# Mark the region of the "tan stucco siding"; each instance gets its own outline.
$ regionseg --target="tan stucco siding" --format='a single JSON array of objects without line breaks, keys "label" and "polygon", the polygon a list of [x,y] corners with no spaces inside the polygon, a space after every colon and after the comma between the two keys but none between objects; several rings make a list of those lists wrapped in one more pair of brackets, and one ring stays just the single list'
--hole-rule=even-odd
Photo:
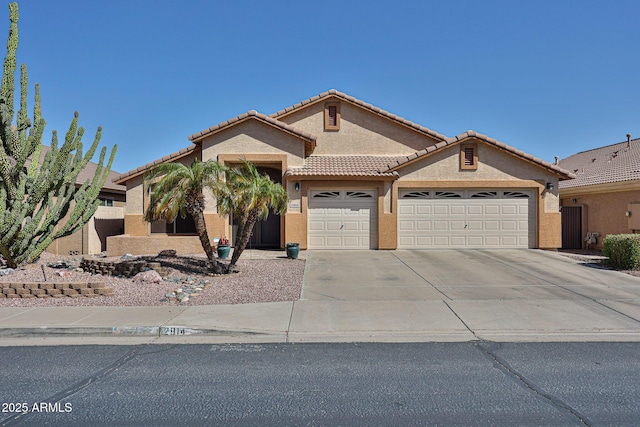
[{"label": "tan stucco siding", "polygon": [[545,212],[559,212],[558,187],[558,176],[527,161],[482,143],[478,143],[478,170],[460,170],[460,147],[456,145],[398,170],[400,177],[398,185],[402,186],[402,181],[414,181],[418,180],[435,181],[439,180],[464,182],[464,187],[471,188],[476,182],[480,188],[491,182],[495,182],[494,187],[498,187],[512,180],[535,182],[541,185],[551,182],[555,188],[551,191],[545,191],[541,202]]},{"label": "tan stucco siding", "polygon": [[562,206],[581,206],[583,211],[583,220],[582,225],[583,239],[589,231],[589,233],[599,233],[596,247],[602,247],[602,239],[610,234],[625,234],[640,231],[632,228],[634,224],[631,217],[627,217],[625,213],[631,209],[630,203],[640,203],[640,190],[628,191],[620,191],[576,194],[565,196],[565,192],[563,189],[562,200]]},{"label": "tan stucco siding", "polygon": [[298,167],[303,166],[305,149],[304,141],[293,135],[256,120],[249,120],[212,135],[202,141],[202,152],[203,160],[218,160],[219,154],[285,154],[288,167]]},{"label": "tan stucco siding", "polygon": [[340,103],[340,128],[336,131],[325,131],[324,126],[324,101],[282,118],[288,124],[317,136],[316,145],[313,155],[408,155],[432,145],[438,141],[378,115],[345,102]]},{"label": "tan stucco siding", "polygon": [[142,215],[144,211],[144,192],[142,176],[138,176],[133,178],[126,182],[126,202],[127,200],[126,214],[133,214]]}]

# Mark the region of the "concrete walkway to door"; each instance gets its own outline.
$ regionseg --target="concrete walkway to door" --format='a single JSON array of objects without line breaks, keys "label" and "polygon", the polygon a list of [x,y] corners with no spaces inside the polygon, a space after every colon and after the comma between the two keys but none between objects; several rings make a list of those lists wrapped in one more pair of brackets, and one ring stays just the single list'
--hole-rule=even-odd
[{"label": "concrete walkway to door", "polygon": [[327,334],[360,333],[387,331],[389,335],[425,334],[436,339],[439,334],[447,335],[451,340],[471,333],[476,339],[503,341],[572,340],[640,340],[640,279],[621,273],[588,266],[555,253],[536,250],[398,250],[388,251],[309,251],[301,299],[293,313],[292,327],[317,331],[323,324]]}]

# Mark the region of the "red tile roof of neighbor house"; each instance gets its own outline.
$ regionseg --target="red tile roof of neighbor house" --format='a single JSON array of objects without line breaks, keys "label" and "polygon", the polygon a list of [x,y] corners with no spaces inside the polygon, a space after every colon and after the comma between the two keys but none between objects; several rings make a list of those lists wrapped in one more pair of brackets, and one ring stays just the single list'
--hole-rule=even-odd
[{"label": "red tile roof of neighbor house", "polygon": [[[115,182],[120,174],[112,170],[110,170],[104,185],[103,184],[102,190],[120,193],[126,193],[126,187]],[[98,164],[94,162],[89,162],[85,167],[78,175],[76,181],[76,185],[82,185],[88,180],[93,180]],[[52,148],[43,145],[39,160],[39,164],[42,165],[46,154]],[[103,169],[108,160],[109,151],[105,159],[105,164],[103,164]],[[31,161],[27,160],[26,164],[27,168]]]},{"label": "red tile roof of neighbor house", "polygon": [[558,164],[576,174],[576,178],[571,180],[560,183],[559,187],[562,189],[609,183],[621,182],[635,180],[640,180],[640,138],[577,153],[562,160]]}]

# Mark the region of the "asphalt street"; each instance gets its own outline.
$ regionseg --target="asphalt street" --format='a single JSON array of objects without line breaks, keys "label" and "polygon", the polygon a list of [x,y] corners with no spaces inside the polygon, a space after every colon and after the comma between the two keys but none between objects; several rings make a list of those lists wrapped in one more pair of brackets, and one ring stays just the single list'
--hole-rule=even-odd
[{"label": "asphalt street", "polygon": [[155,425],[460,425],[637,426],[640,421],[640,343],[496,343],[479,341],[459,343],[373,344],[246,344],[24,347],[1,347],[0,354],[3,366],[0,384],[1,407],[0,426],[19,425]]}]

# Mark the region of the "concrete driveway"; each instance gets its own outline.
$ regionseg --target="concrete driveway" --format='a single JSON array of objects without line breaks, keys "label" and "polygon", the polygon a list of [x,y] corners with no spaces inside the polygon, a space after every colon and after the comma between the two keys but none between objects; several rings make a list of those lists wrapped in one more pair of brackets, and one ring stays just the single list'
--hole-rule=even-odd
[{"label": "concrete driveway", "polygon": [[[300,309],[307,300],[315,313],[308,318],[314,322],[328,322],[330,329],[348,327],[351,318],[373,322],[377,329],[384,328],[384,324],[401,318],[402,325],[390,326],[391,330],[409,330],[413,327],[437,333],[439,328],[471,333],[477,338],[497,340],[535,340],[538,335],[545,340],[579,340],[597,335],[597,339],[636,340],[640,338],[640,278],[583,264],[556,253],[537,250],[398,250],[394,251],[308,251]],[[406,310],[399,317],[398,310]]]}]

